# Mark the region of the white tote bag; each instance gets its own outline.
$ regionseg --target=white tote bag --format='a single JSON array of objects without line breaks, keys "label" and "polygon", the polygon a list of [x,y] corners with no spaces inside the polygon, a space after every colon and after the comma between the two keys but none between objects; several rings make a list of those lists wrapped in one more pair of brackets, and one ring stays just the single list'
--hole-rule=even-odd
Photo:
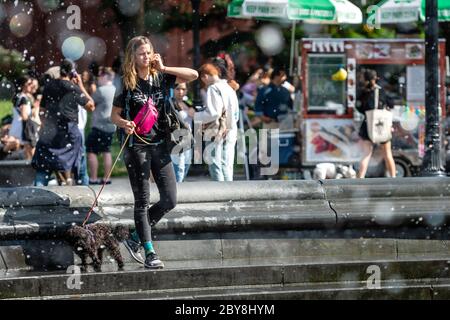
[{"label": "white tote bag", "polygon": [[383,109],[378,109],[379,99],[379,88],[381,87],[376,86],[375,91],[375,109],[366,111],[367,127],[370,140],[374,143],[383,143],[391,140],[392,136],[392,114],[389,110]]}]

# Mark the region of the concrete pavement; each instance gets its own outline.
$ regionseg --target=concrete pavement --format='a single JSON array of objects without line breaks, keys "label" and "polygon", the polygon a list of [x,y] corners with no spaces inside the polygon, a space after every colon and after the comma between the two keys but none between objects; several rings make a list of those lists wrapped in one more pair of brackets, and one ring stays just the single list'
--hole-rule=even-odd
[{"label": "concrete pavement", "polygon": [[[115,272],[116,264],[106,259],[102,273],[89,273],[90,284],[77,295],[61,287],[69,275],[51,273],[79,263],[79,259],[64,241],[64,231],[73,223],[80,223],[101,187],[0,188],[0,292],[5,297],[42,296],[49,297],[106,297],[110,296],[148,299],[181,297],[189,299],[203,297],[246,298],[341,297],[363,297],[372,294],[365,287],[367,267],[374,264],[408,266],[383,273],[386,287],[395,287],[397,291],[379,291],[373,296],[430,298],[429,286],[441,286],[440,297],[450,296],[450,279],[446,265],[450,254],[447,226],[450,221],[450,178],[409,178],[405,179],[337,180],[317,181],[237,181],[229,183],[202,181],[180,183],[178,190],[179,205],[153,229],[155,246],[168,267],[162,271],[145,271],[135,264],[123,247],[121,249],[127,263],[125,271]],[[133,198],[127,178],[116,179],[104,189],[92,221],[133,226]],[[336,272],[341,275],[358,274],[350,283],[329,276]],[[152,183],[150,200],[155,203],[159,198],[156,186]],[[109,281],[123,284],[115,287],[104,285]],[[164,279],[163,284],[153,285],[155,279]],[[395,275],[401,269],[402,276],[396,280]],[[294,282],[285,282],[292,275]],[[206,282],[199,286],[199,278]],[[50,273],[36,273],[46,270]],[[303,278],[295,278],[301,273]]]}]

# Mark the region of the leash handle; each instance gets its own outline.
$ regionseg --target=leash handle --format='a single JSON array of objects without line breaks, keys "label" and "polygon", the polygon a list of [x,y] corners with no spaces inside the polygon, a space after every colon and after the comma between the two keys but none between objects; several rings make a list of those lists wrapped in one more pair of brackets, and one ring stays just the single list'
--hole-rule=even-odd
[{"label": "leash handle", "polygon": [[83,228],[89,219],[93,211],[93,210],[97,203],[97,201],[106,184],[109,179],[116,164],[119,159],[120,156],[124,149],[129,138],[132,134],[128,134],[122,146],[116,159],[107,176],[107,177],[104,182],[92,205],[88,213],[82,224],[82,226]]}]

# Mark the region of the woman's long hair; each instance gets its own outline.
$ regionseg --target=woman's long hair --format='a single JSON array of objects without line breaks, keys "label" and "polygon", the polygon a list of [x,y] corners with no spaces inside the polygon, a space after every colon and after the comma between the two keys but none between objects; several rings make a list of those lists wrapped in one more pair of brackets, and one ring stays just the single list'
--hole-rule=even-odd
[{"label": "woman's long hair", "polygon": [[[151,53],[154,54],[154,49],[152,44],[148,38],[144,36],[138,36],[131,39],[128,43],[125,54],[123,66],[123,80],[125,88],[129,90],[133,90],[136,88],[138,76],[135,63],[135,57],[137,49],[142,45],[147,44],[150,46]],[[153,77],[157,75],[157,70],[153,68],[152,64],[150,64],[149,71],[150,75]]]},{"label": "woman's long hair", "polygon": [[365,86],[367,90],[371,90],[374,88],[374,84],[371,82],[374,80],[378,80],[377,72],[376,71],[371,69],[367,69],[364,73]]},{"label": "woman's long hair", "polygon": [[20,77],[18,81],[17,82],[15,95],[20,94],[24,89],[26,85],[32,78],[28,75],[22,75],[24,76]]}]

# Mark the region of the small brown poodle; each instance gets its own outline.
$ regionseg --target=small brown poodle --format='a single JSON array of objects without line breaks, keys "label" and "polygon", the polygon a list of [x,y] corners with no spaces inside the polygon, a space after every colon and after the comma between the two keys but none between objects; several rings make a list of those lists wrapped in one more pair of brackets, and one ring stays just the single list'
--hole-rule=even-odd
[{"label": "small brown poodle", "polygon": [[122,225],[118,225],[113,228],[112,226],[104,224],[88,224],[83,227],[75,225],[66,232],[65,240],[71,245],[74,251],[82,260],[82,270],[87,271],[87,257],[90,256],[94,266],[94,271],[101,271],[101,267],[103,258],[103,251],[107,248],[118,264],[119,270],[123,268],[124,264],[123,258],[120,252],[119,243],[129,237],[129,229]]}]

